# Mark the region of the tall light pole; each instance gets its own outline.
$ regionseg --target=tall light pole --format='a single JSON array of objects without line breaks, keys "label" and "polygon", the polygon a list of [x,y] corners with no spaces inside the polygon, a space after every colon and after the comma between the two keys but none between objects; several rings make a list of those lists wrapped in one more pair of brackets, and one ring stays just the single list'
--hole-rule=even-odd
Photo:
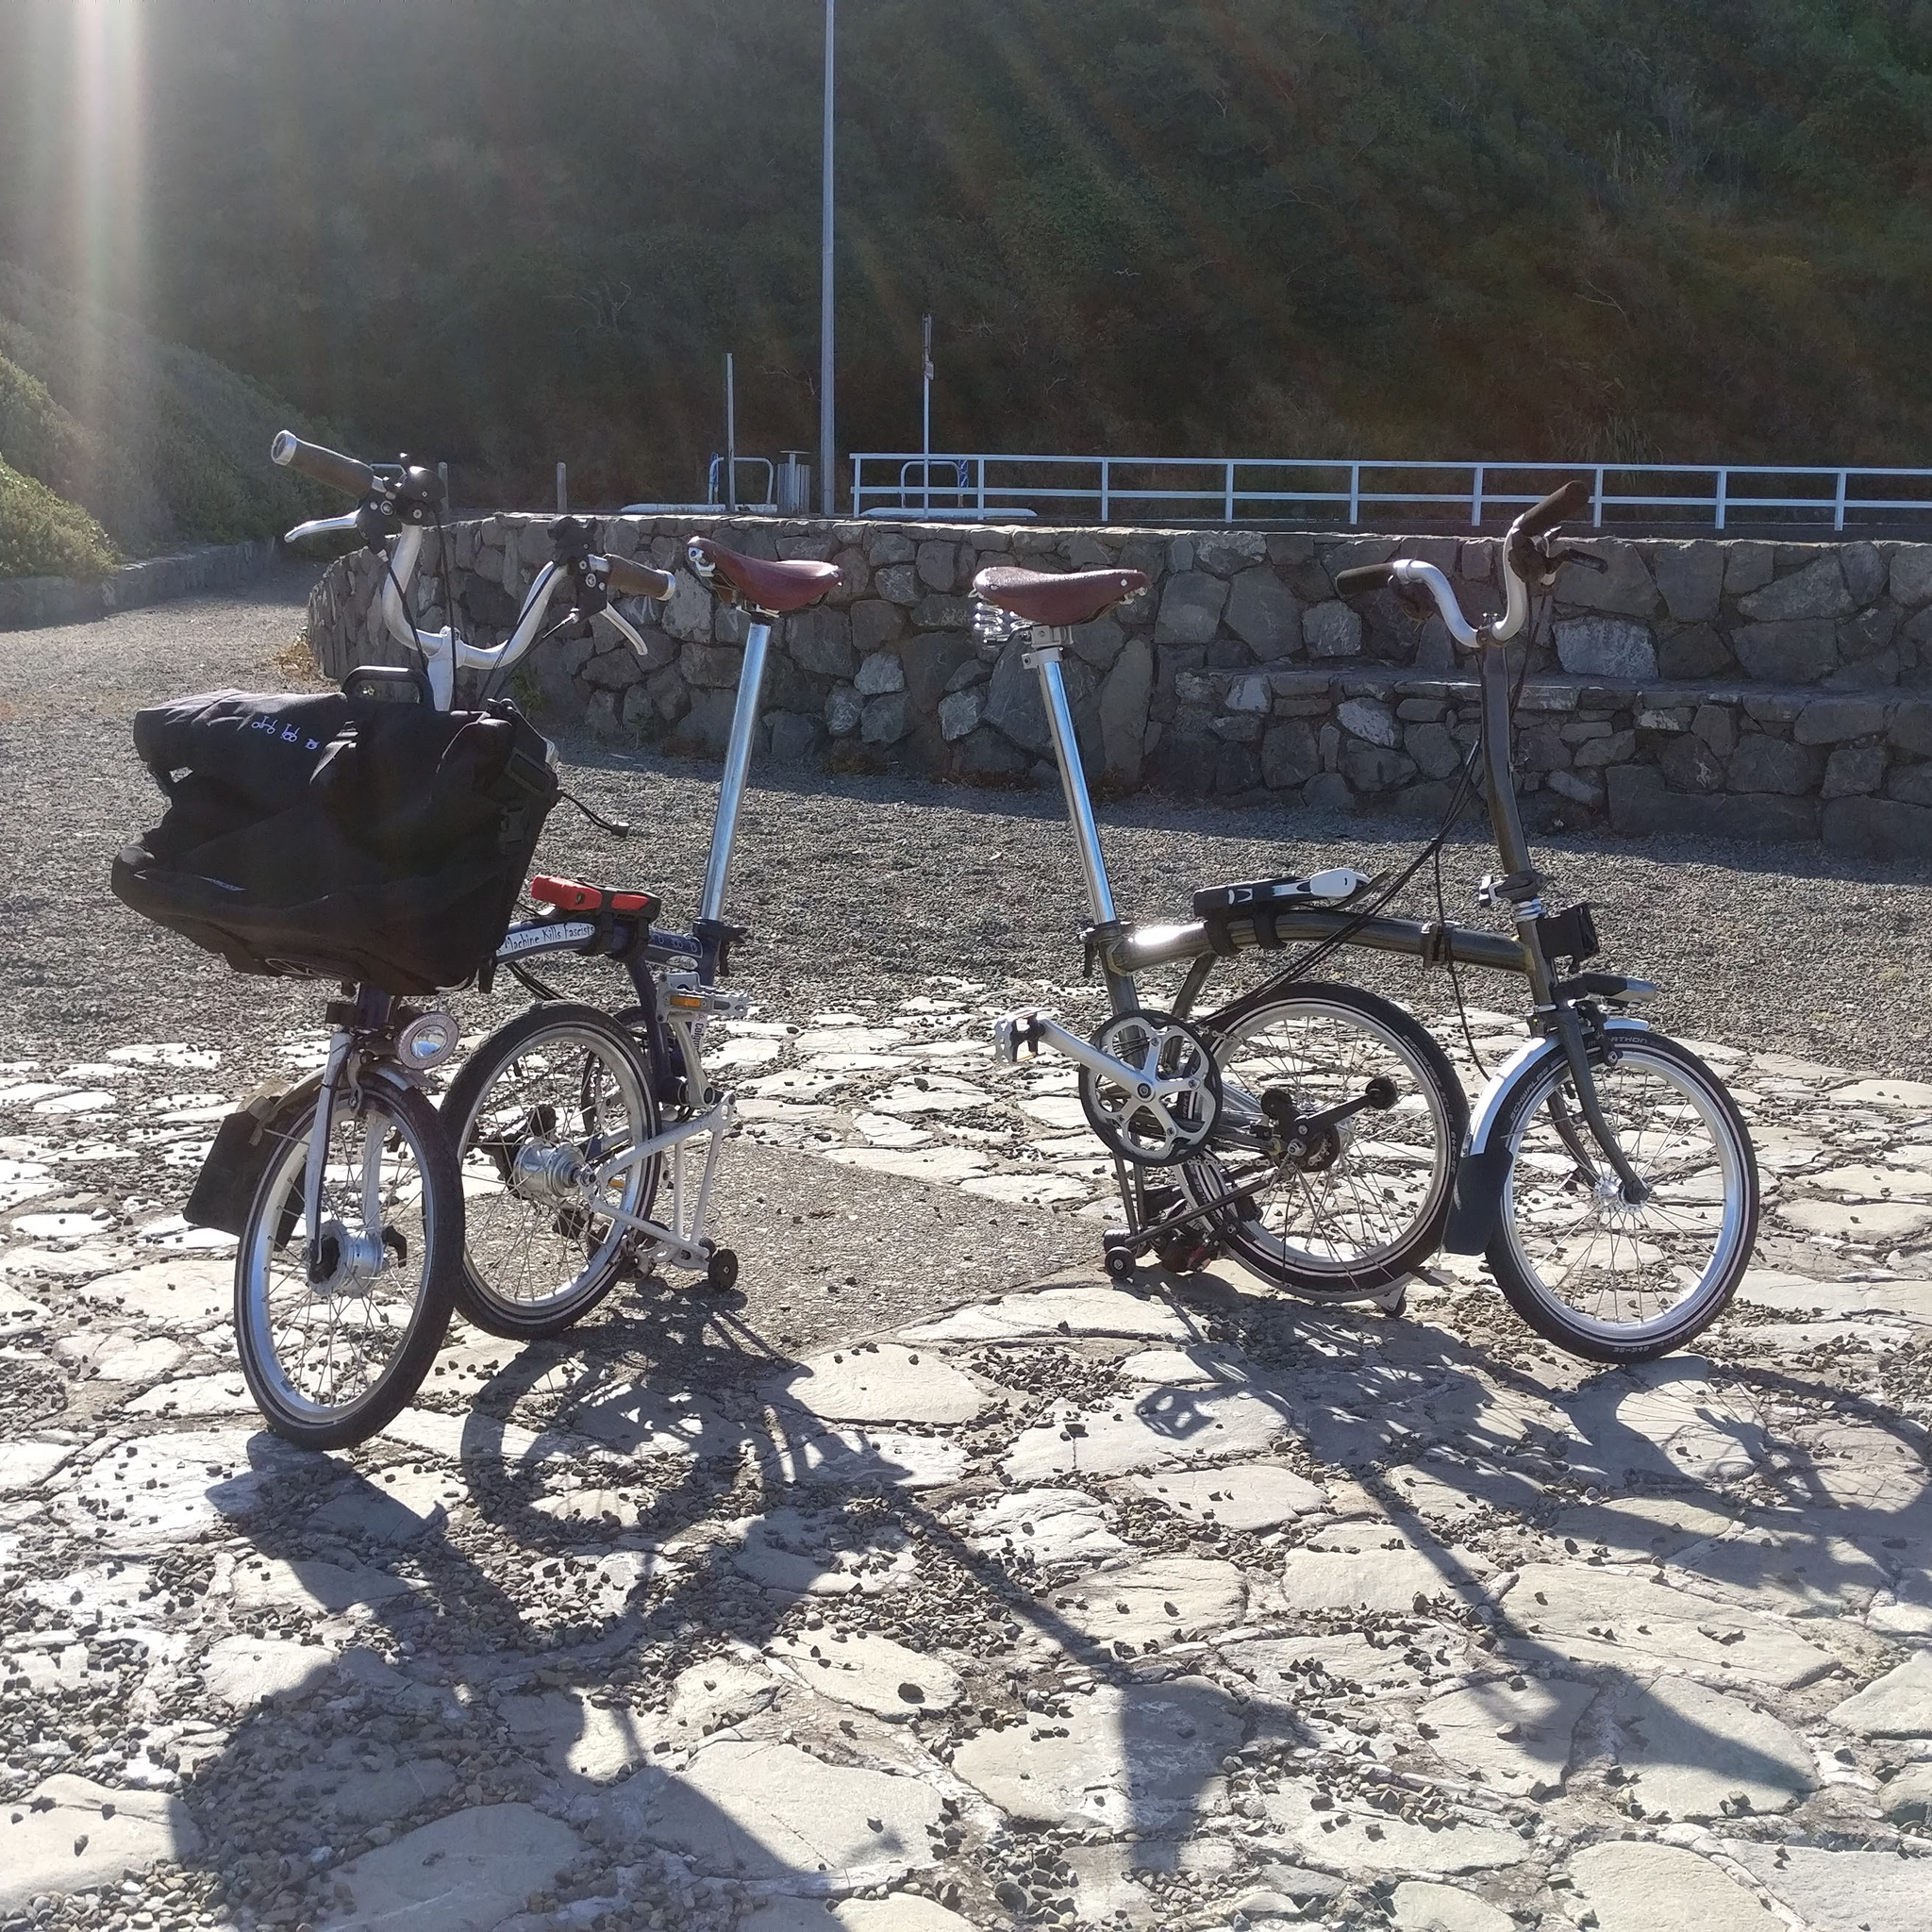
[{"label": "tall light pole", "polygon": [[820,461],[822,514],[829,518],[835,511],[834,325],[834,175],[833,169],[834,31],[835,0],[825,0],[823,122],[821,362],[820,375]]}]

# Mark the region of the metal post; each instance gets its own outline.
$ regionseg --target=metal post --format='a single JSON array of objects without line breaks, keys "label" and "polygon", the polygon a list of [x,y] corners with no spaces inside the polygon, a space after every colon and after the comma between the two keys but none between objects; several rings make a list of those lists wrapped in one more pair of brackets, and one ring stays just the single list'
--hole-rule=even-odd
[{"label": "metal post", "polygon": [[566,464],[559,460],[556,466],[556,507],[559,516],[567,514],[568,508]]},{"label": "metal post", "polygon": [[922,375],[922,408],[923,428],[922,439],[924,489],[923,508],[930,511],[930,481],[931,440],[930,418],[931,390],[934,373],[932,358],[932,315],[928,313],[923,317]]},{"label": "metal post", "polygon": [[1231,526],[1235,519],[1235,464],[1233,460],[1227,460],[1224,469],[1224,512],[1225,525]]},{"label": "metal post", "polygon": [[1600,465],[1594,468],[1594,488],[1592,503],[1592,527],[1601,528],[1603,522],[1605,468]]},{"label": "metal post", "polygon": [[1350,465],[1350,483],[1348,523],[1351,528],[1358,524],[1360,486],[1360,464],[1353,461]]},{"label": "metal post", "polygon": [[745,783],[758,715],[771,627],[769,619],[759,617],[752,624],[746,642],[722,780],[716,819],[701,897],[700,919],[709,921],[721,919],[739,810]]},{"label": "metal post", "polygon": [[834,75],[835,0],[825,0],[823,113],[822,199],[822,261],[820,416],[821,507],[826,518],[834,514],[835,425],[834,410]]},{"label": "metal post", "polygon": [[1485,465],[1477,464],[1474,468],[1473,480],[1471,527],[1474,529],[1480,529],[1483,516],[1485,479]]},{"label": "metal post", "polygon": [[724,498],[727,510],[735,513],[738,507],[736,488],[735,380],[733,355],[727,351],[724,359],[725,449],[725,480]]},{"label": "metal post", "polygon": [[1847,472],[1840,468],[1837,474],[1837,486],[1835,508],[1835,530],[1841,532],[1844,526],[1847,485]]},{"label": "metal post", "polygon": [[1110,460],[1103,457],[1100,460],[1100,516],[1103,524],[1110,523]]},{"label": "metal post", "polygon": [[1037,628],[1029,656],[1040,676],[1052,740],[1074,831],[1091,908],[1097,924],[1109,924],[1116,916],[1060,665],[1066,633]]},{"label": "metal post", "polygon": [[1715,528],[1721,532],[1726,525],[1728,471],[1721,468],[1717,473],[1717,481],[1715,502]]}]

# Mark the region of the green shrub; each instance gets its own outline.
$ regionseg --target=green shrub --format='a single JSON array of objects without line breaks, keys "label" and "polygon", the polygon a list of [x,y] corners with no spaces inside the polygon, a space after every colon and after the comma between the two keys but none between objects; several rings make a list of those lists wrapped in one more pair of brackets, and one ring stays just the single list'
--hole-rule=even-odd
[{"label": "green shrub", "polygon": [[22,475],[0,460],[0,578],[45,575],[96,578],[114,567],[115,556],[104,531],[85,510],[61,499],[35,478]]},{"label": "green shrub", "polygon": [[159,340],[123,316],[74,296],[38,276],[0,262],[0,458],[92,511],[124,551],[142,555],[183,541],[219,542],[274,535],[336,500],[268,460],[270,438],[282,426],[322,442],[332,435],[258,385],[203,355]]},{"label": "green shrub", "polygon": [[165,539],[174,520],[148,478],[128,464],[115,459],[103,437],[80,424],[56,401],[43,383],[7,356],[9,325],[0,317],[0,459],[89,511],[110,532],[123,549],[140,552]]}]

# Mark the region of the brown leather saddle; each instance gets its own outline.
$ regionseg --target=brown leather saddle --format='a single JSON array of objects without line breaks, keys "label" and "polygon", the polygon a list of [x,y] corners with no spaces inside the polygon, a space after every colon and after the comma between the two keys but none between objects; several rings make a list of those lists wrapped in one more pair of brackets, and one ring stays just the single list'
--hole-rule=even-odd
[{"label": "brown leather saddle", "polygon": [[687,543],[688,556],[701,575],[709,575],[726,600],[777,616],[811,606],[841,583],[841,573],[835,564],[810,560],[767,560],[734,552],[708,536],[692,536]]},{"label": "brown leather saddle", "polygon": [[973,581],[973,592],[984,602],[1039,627],[1060,628],[1091,622],[1148,588],[1150,578],[1139,570],[1113,569],[1066,574],[1041,573],[1012,566],[993,566],[981,570]]}]

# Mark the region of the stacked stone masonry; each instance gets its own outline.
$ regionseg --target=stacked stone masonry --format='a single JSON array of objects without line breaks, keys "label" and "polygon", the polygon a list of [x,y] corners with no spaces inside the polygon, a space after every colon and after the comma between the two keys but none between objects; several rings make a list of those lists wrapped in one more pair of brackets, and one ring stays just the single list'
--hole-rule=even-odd
[{"label": "stacked stone masonry", "polygon": [[27,577],[0,580],[0,631],[62,625],[92,621],[114,611],[143,607],[207,591],[228,588],[258,576],[274,560],[277,546],[270,540],[259,540],[197,549],[127,564],[98,578]]},{"label": "stacked stone masonry", "polygon": [[[683,538],[699,528],[757,555],[836,560],[844,581],[831,600],[781,624],[767,670],[760,761],[905,771],[980,786],[1056,783],[1037,679],[1021,662],[1025,641],[980,641],[974,632],[970,580],[990,560],[1056,571],[1126,565],[1148,573],[1152,588],[1109,617],[1074,630],[1065,679],[1095,791],[1439,817],[1476,729],[1475,682],[1437,616],[1421,622],[1388,591],[1350,604],[1334,595],[1337,571],[1402,555],[1435,561],[1454,577],[1471,614],[1497,609],[1497,540],[644,518],[608,521],[606,547],[679,573],[670,603],[624,606],[651,646],[643,663],[610,632],[543,645],[516,685],[548,724],[703,756],[723,753],[747,625],[683,567]],[[1532,817],[1546,824],[1757,841],[1815,841],[1857,858],[1932,858],[1932,544],[1602,540],[1586,543],[1608,568],[1566,567],[1539,610],[1520,708],[1519,784]],[[543,517],[502,516],[453,527],[449,578],[462,628],[483,644],[502,639],[549,546]],[[378,566],[364,554],[335,564],[310,600],[310,642],[328,675],[396,657],[374,607]],[[423,580],[424,622],[442,624],[440,579]]]}]

